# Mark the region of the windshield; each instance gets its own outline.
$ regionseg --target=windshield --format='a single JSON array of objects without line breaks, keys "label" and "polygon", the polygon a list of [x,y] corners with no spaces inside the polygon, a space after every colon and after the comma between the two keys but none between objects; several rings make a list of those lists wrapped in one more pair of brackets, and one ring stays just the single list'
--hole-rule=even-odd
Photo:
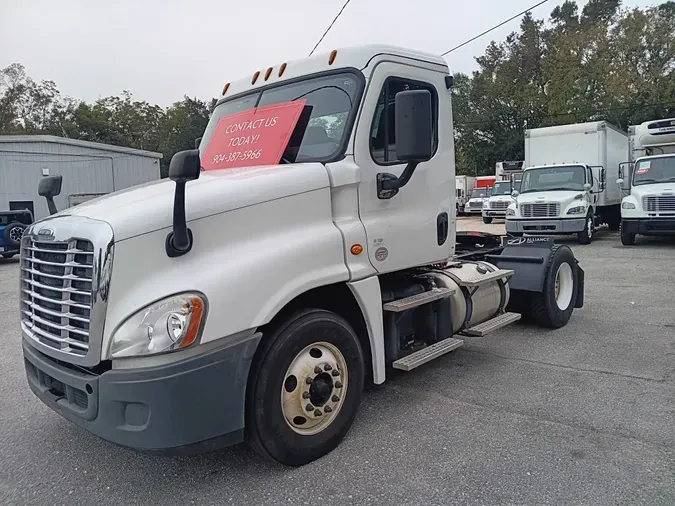
[{"label": "windshield", "polygon": [[553,166],[551,167],[528,169],[523,174],[520,193],[561,190],[582,191],[585,183],[585,169],[581,166],[569,166],[559,167]]},{"label": "windshield", "polygon": [[662,183],[675,182],[675,156],[669,157],[641,160],[637,161],[634,171],[633,185],[637,186],[640,185],[654,183]]},{"label": "windshield", "polygon": [[493,187],[492,192],[492,196],[505,195],[509,195],[511,192],[511,183],[508,181],[504,181],[500,182],[496,182]]},{"label": "windshield", "polygon": [[487,190],[484,188],[479,188],[481,189],[475,188],[477,189],[473,189],[471,194],[471,198],[485,198],[487,195]]},{"label": "windshield", "polygon": [[320,161],[324,162],[338,157],[343,151],[349,134],[348,127],[351,117],[355,114],[363,82],[354,72],[344,72],[300,81],[264,89],[223,102],[216,107],[210,119],[200,144],[200,154],[202,156],[220,118],[249,109],[304,99],[306,104],[285,150],[281,163]]}]

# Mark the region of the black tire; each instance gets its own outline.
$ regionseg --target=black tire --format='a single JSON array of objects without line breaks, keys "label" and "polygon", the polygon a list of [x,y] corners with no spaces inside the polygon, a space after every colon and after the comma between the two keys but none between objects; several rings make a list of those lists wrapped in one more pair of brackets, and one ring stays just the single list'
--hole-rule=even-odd
[{"label": "black tire", "polygon": [[483,217],[483,220],[484,224],[491,224],[493,220],[493,218],[491,217]]},{"label": "black tire", "polygon": [[6,249],[19,249],[20,247],[21,238],[26,227],[25,225],[17,222],[12,222],[5,227],[3,234],[3,238]]},{"label": "black tire", "polygon": [[586,245],[591,244],[594,233],[594,221],[592,213],[589,212],[585,219],[584,229],[578,233],[578,240],[581,244]]},{"label": "black tire", "polygon": [[[554,245],[545,272],[544,288],[542,293],[532,295],[530,303],[530,310],[533,319],[538,325],[549,328],[560,328],[566,325],[570,318],[573,311],[577,295],[578,285],[576,266],[576,261],[571,249],[565,245]],[[561,309],[556,301],[556,275],[562,263],[568,263],[571,269],[573,283],[571,297],[567,308]]]},{"label": "black tire", "polygon": [[[265,457],[288,466],[301,466],[322,457],[337,447],[348,432],[355,418],[361,399],[364,383],[364,355],[357,335],[347,321],[335,313],[318,309],[306,309],[291,315],[264,337],[251,370],[247,395],[247,427],[249,443],[256,452]],[[333,421],[318,433],[311,435],[300,434],[290,427],[284,416],[281,404],[281,390],[285,383],[287,370],[296,357],[307,347],[318,342],[327,342],[338,348],[346,362],[348,375],[345,398]]]},{"label": "black tire", "polygon": [[623,224],[622,224],[620,228],[621,241],[624,246],[631,246],[635,244],[636,240],[636,234],[634,233],[627,232]]}]

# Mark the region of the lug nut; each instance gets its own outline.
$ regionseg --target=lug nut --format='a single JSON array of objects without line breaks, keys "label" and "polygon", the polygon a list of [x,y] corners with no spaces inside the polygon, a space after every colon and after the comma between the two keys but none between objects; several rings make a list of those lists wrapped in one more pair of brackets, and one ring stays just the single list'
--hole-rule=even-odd
[{"label": "lug nut", "polygon": [[327,363],[324,367],[324,370],[327,371],[331,371],[332,369],[332,367],[328,364]]},{"label": "lug nut", "polygon": [[306,391],[302,394],[303,399],[309,399],[310,397],[310,393]]},{"label": "lug nut", "polygon": [[324,410],[326,413],[330,413],[332,412],[332,408],[330,406],[326,406],[324,409]]},{"label": "lug nut", "polygon": [[336,381],[335,383],[335,387],[339,389],[340,387],[341,389],[343,385],[342,384],[340,381]]},{"label": "lug nut", "polygon": [[332,401],[334,402],[338,402],[340,399],[337,395],[333,395],[332,397]]},{"label": "lug nut", "polygon": [[314,412],[314,415],[317,416],[322,416],[323,413],[322,412],[320,409],[316,409]]},{"label": "lug nut", "polygon": [[340,375],[339,371],[335,370],[333,370],[331,374],[332,374],[332,376],[336,377]]},{"label": "lug nut", "polygon": [[306,411],[311,412],[314,408],[311,404],[307,404],[306,407]]},{"label": "lug nut", "polygon": [[315,375],[316,374],[318,374],[322,373],[322,371],[320,367],[318,366],[316,366],[314,370]]},{"label": "lug nut", "polygon": [[308,377],[305,380],[306,384],[312,384],[312,378]]}]

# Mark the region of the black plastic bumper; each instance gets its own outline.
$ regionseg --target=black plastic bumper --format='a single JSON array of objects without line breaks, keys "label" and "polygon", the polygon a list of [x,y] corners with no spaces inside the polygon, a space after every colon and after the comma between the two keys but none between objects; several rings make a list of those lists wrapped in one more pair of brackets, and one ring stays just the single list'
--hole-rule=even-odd
[{"label": "black plastic bumper", "polygon": [[68,366],[43,355],[24,342],[23,349],[28,382],[32,391],[45,403],[64,417],[103,439],[138,451],[180,454],[207,451],[243,441],[244,432],[244,415],[246,386],[251,362],[261,335],[256,334],[250,338],[203,354],[166,365],[136,369],[113,369],[98,375]]},{"label": "black plastic bumper", "polygon": [[622,219],[622,229],[628,233],[644,235],[675,235],[675,218],[649,218],[645,219]]}]

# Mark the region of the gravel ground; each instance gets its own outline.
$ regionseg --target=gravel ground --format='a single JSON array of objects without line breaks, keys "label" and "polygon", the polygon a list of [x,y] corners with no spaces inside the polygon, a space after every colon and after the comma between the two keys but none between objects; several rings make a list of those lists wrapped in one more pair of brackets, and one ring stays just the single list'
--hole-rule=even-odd
[{"label": "gravel ground", "polygon": [[[17,308],[18,262],[0,260],[0,337],[6,345],[0,363],[0,505],[207,505],[212,504],[291,505],[580,505],[673,506],[675,496],[675,241],[641,240],[635,248],[622,247],[617,235],[601,231],[591,246],[580,246],[569,240],[586,273],[586,306],[575,312],[567,327],[553,332],[517,325],[471,341],[467,346],[410,373],[394,375],[382,386],[369,388],[352,431],[338,449],[321,460],[299,469],[289,469],[265,462],[239,447],[197,457],[177,458],[141,456],[98,439],[66,421],[39,402],[28,389],[22,364]],[[479,219],[459,218],[457,228],[503,232],[503,221],[485,227]]]}]

